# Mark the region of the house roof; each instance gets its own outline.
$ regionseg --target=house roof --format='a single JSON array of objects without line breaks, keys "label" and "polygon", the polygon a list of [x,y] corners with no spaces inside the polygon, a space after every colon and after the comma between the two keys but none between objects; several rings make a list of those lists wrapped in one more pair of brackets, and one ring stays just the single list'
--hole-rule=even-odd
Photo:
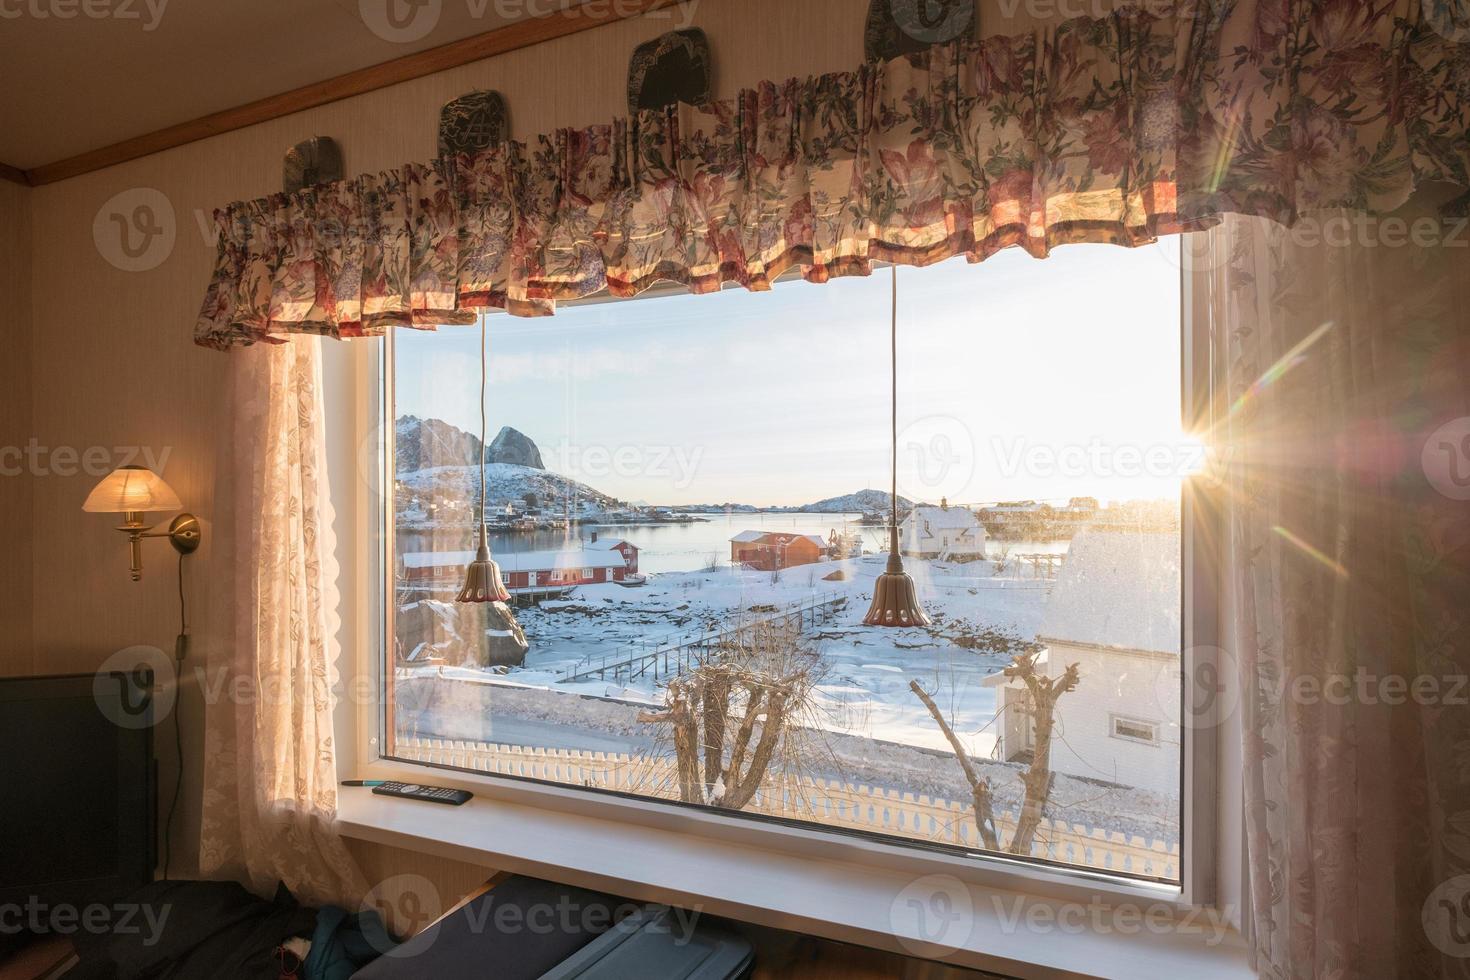
[{"label": "house roof", "polygon": [[828,542],[826,538],[818,534],[805,534],[786,532],[747,530],[741,532],[729,539],[731,543],[752,543],[768,538],[778,538],[785,539],[788,543],[793,540],[800,539],[808,540],[821,548],[827,547]]},{"label": "house roof", "polygon": [[904,523],[923,521],[932,529],[974,529],[982,527],[975,513],[967,507],[951,506],[946,508],[929,505],[914,507]]},{"label": "house roof", "polygon": [[1130,650],[1179,655],[1181,600],[1180,537],[1178,533],[1088,529],[1074,537],[1044,615],[1039,637],[1046,641],[1071,641]]},{"label": "house roof", "polygon": [[585,547],[589,550],[600,550],[605,551],[612,550],[626,543],[631,547],[635,548],[637,547],[618,538],[600,538],[599,540],[585,543]]},{"label": "house roof", "polygon": [[[495,553],[493,557],[503,572],[545,571],[567,569],[622,568],[625,563],[622,556],[612,551],[572,550],[568,551],[540,551],[509,553]],[[476,553],[469,551],[453,552],[425,552],[404,554],[403,559],[406,568],[435,568],[466,565],[474,559]]]}]

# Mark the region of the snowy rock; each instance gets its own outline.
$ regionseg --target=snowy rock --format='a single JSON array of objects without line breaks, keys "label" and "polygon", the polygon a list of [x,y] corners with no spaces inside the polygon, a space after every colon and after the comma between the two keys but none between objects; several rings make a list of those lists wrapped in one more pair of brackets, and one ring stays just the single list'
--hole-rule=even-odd
[{"label": "snowy rock", "polygon": [[[399,608],[397,615],[399,635],[416,637],[427,648],[418,650],[413,662],[437,661],[456,666],[488,668],[522,666],[530,644],[509,606],[504,603],[459,603],[434,600],[422,600]],[[412,651],[404,651],[401,655],[406,656]]]},{"label": "snowy rock", "polygon": [[522,629],[507,603],[461,604],[466,611],[462,616],[471,618],[475,626],[471,635],[484,636],[484,642],[470,647],[471,659],[464,666],[517,667],[523,664],[529,644]]}]

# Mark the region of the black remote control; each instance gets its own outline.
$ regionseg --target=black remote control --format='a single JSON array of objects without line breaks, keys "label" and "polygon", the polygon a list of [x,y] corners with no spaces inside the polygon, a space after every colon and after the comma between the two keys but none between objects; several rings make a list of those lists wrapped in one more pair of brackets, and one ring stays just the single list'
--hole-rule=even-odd
[{"label": "black remote control", "polygon": [[387,782],[373,788],[372,792],[377,795],[390,796],[458,806],[463,804],[473,797],[469,791],[411,783],[393,782]]}]

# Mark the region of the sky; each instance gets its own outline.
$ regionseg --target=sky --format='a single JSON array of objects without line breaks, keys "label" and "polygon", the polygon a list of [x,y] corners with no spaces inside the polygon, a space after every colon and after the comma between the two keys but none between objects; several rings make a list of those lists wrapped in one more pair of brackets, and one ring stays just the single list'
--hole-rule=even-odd
[{"label": "sky", "polygon": [[[890,450],[890,271],[815,285],[793,280],[762,294],[731,287],[710,296],[671,295],[561,307],[554,318],[486,317],[490,344],[489,432],[511,425],[536,441],[547,467],[621,499],[656,504],[798,505],[867,488],[888,488]],[[1180,294],[1177,238],[1138,249],[1099,245],[1066,245],[1040,261],[1012,248],[974,266],[959,257],[924,269],[898,269],[898,366],[899,492],[913,499],[975,504],[1005,500],[1130,499],[1177,495],[1181,475],[1198,464],[1198,447],[1180,431]],[[472,433],[479,429],[479,328],[446,326],[437,332],[397,331],[396,414],[440,418]]]}]

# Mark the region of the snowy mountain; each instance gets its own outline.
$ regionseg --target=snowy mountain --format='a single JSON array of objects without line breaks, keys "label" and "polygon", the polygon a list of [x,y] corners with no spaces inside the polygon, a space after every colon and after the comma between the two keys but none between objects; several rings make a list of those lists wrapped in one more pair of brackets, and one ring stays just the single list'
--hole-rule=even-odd
[{"label": "snowy mountain", "polygon": [[[556,516],[569,508],[575,513],[584,500],[606,509],[617,507],[614,499],[584,484],[545,470],[509,463],[487,464],[487,506],[490,511],[503,511],[507,504],[534,501],[534,505]],[[437,466],[398,474],[401,522],[415,523],[432,519],[425,509],[431,504],[449,508],[449,513],[437,513],[433,519],[442,522],[470,521],[479,498],[480,467],[475,466]]]},{"label": "snowy mountain", "polygon": [[[478,437],[440,419],[421,419],[411,414],[397,418],[395,429],[396,472],[402,474],[441,466],[478,465],[481,442]],[[514,464],[538,470],[545,469],[537,446],[530,438],[512,427],[504,426],[490,443],[486,462]]]},{"label": "snowy mountain", "polygon": [[[399,488],[400,524],[408,525],[423,523],[458,523],[471,521],[479,499],[479,438],[441,420],[409,416],[400,417],[396,424],[396,477]],[[538,449],[532,439],[507,426],[495,437],[487,454],[487,509],[500,512],[510,503],[533,505],[553,514],[578,509],[584,500],[605,509],[615,507],[617,501],[596,489],[544,469]]]},{"label": "snowy mountain", "polygon": [[395,426],[395,472],[401,474],[440,466],[478,463],[481,442],[477,437],[439,419],[421,419],[412,415],[398,417]]},{"label": "snowy mountain", "polygon": [[[405,494],[401,521],[454,521],[471,518],[469,508],[478,504],[480,439],[445,421],[406,415],[397,419],[395,433],[396,477]],[[506,425],[492,441],[487,452],[488,508],[501,511],[509,502],[524,502],[529,495],[535,506],[555,514],[586,501],[606,510],[622,506],[618,500],[589,486],[546,470],[534,440]],[[673,509],[684,512],[706,511],[840,513],[888,513],[890,497],[886,491],[867,489],[798,506],[764,508],[733,503],[703,507],[681,506]],[[914,503],[900,496],[899,511],[908,511]],[[435,505],[435,515],[428,514],[429,505]]]}]

